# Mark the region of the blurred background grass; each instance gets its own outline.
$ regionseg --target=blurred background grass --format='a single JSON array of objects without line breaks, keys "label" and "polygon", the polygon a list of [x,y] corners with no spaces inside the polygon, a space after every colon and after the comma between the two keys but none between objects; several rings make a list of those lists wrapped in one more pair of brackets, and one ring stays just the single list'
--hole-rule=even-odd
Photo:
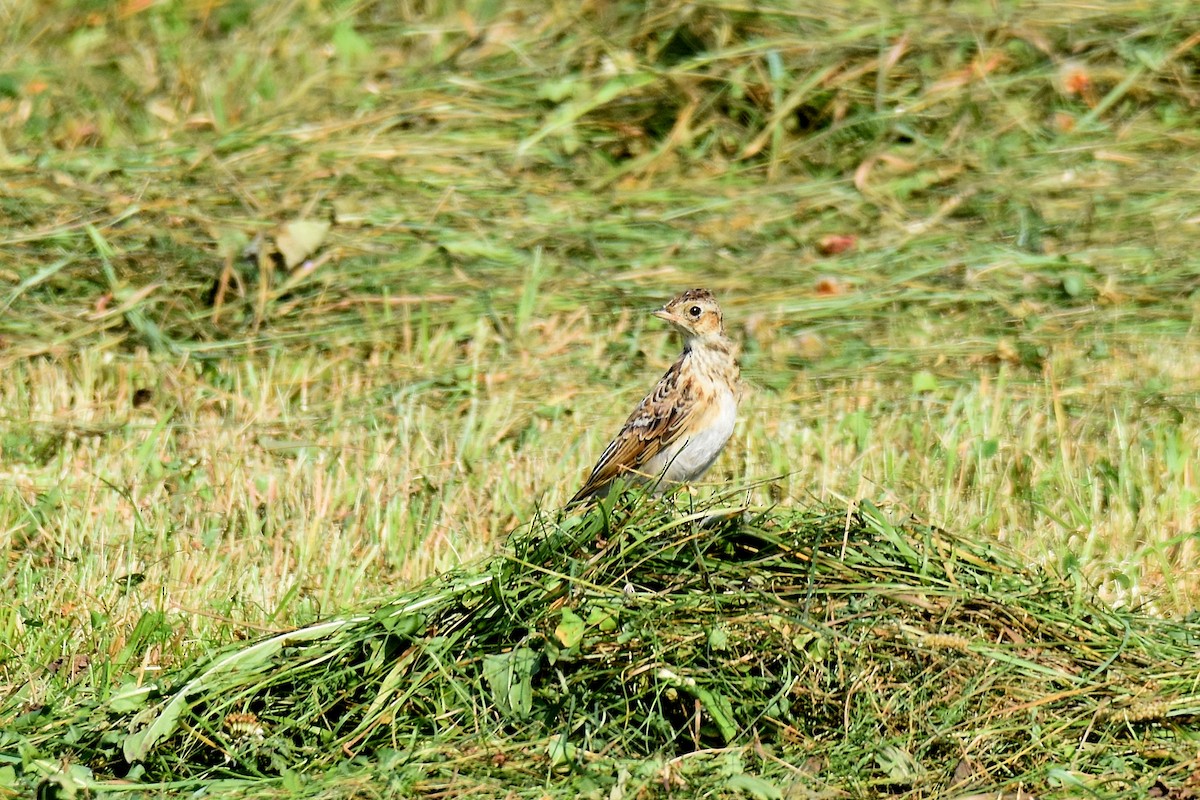
[{"label": "blurred background grass", "polygon": [[[1200,14],[1192,2],[508,3],[128,2],[8,3],[0,12],[0,367],[0,543],[7,562],[0,684],[35,705],[81,677],[152,672],[222,641],[297,624],[356,605],[495,547],[538,507],[561,504],[679,345],[644,313],[684,287],[707,285],[721,298],[751,385],[737,433],[710,482],[755,482],[754,503],[873,502],[959,532],[998,539],[1063,572],[1081,572],[1114,602],[1173,616],[1191,612],[1200,593],[1196,504],[1196,353]],[[291,266],[271,257],[286,223],[303,219],[333,223],[312,258]]]}]

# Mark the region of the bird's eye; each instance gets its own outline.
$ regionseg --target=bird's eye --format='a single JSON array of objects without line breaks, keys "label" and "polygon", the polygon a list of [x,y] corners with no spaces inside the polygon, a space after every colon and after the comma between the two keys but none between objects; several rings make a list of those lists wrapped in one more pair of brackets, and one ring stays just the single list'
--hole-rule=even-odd
[{"label": "bird's eye", "polygon": [[692,306],[689,310],[690,317],[697,318],[701,315],[702,309],[698,306]]}]

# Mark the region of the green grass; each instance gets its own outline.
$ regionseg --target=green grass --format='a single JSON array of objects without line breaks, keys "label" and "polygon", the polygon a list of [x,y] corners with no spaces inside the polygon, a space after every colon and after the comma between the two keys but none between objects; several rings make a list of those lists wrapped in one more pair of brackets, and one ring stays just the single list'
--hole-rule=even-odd
[{"label": "green grass", "polygon": [[[630,408],[675,355],[678,344],[644,312],[689,285],[713,288],[741,345],[748,388],[735,438],[708,477],[711,486],[748,485],[749,504],[789,515],[808,508],[878,506],[972,540],[1003,543],[1032,567],[1093,587],[1120,611],[1186,620],[1200,597],[1197,477],[1196,233],[1198,16],[1190,3],[804,4],[268,4],[8,4],[0,34],[0,545],[7,563],[0,615],[0,731],[22,714],[80,707],[131,679],[154,684],[232,644],[372,608],[436,574],[500,550],[510,533],[567,499]],[[288,271],[270,257],[282,224],[300,219],[334,222],[312,264]],[[353,762],[312,792],[392,794],[379,763]],[[36,758],[59,759],[27,737],[14,781],[32,787]],[[541,772],[527,786],[575,793]],[[854,237],[847,252],[829,253],[828,236]],[[260,259],[241,255],[258,236]]]},{"label": "green grass", "polygon": [[59,777],[86,786],[131,762],[145,789],[226,788],[266,796],[304,786],[302,777],[326,772],[334,785],[373,766],[387,772],[390,792],[542,796],[547,781],[570,795],[651,791],[655,782],[723,794],[782,797],[784,792],[909,793],[1075,789],[1095,783],[1124,792],[1146,791],[1145,775],[1187,783],[1195,747],[1197,627],[1097,606],[1082,581],[1054,579],[995,547],[927,528],[895,525],[870,503],[858,515],[818,510],[791,514],[716,505],[697,508],[607,503],[586,517],[540,518],[516,535],[507,554],[449,573],[366,613],[330,620],[228,648],[181,674],[147,682],[131,676],[92,700],[18,718],[8,740],[51,751],[65,748],[94,771]]}]

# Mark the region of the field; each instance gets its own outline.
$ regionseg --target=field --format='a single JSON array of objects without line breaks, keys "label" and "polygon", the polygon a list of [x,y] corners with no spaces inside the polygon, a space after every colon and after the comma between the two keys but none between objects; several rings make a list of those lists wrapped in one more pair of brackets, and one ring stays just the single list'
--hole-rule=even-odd
[{"label": "field", "polygon": [[[1200,223],[1200,11],[1191,2],[551,2],[27,2],[0,6],[0,546],[7,564],[0,614],[0,796],[129,793],[347,797],[983,796],[1200,796],[1197,747],[1200,538],[1198,515]],[[559,513],[628,411],[678,353],[678,341],[646,312],[693,285],[719,297],[748,383],[735,437],[704,482],[663,505],[635,500],[581,516]],[[527,672],[528,637],[569,651],[610,632],[633,674],[659,674],[661,697],[693,696],[695,719],[651,724],[662,705],[638,706],[642,728],[537,728],[553,704]],[[885,698],[910,685],[915,696],[787,717],[741,711],[782,687],[711,675],[725,650],[753,659],[758,640],[798,660],[755,668]],[[128,739],[208,664],[271,651],[249,669],[206,684],[192,722],[168,725],[173,752],[128,769]],[[403,638],[438,694],[386,705],[401,651],[359,647],[378,636]],[[324,722],[312,703],[331,680],[361,703],[318,757],[306,737]],[[691,677],[662,678],[666,621],[704,632]],[[622,684],[579,673],[557,694],[613,710]],[[611,611],[634,577],[652,587],[651,611]],[[230,753],[239,712],[271,756]],[[220,706],[265,690],[291,710],[256,730],[264,702]],[[761,598],[752,608],[695,601],[718,586]],[[428,647],[435,628],[459,650],[446,662]],[[476,709],[461,729],[445,723],[457,703]],[[762,593],[747,564],[789,589]],[[969,709],[938,695],[953,687],[976,699]],[[739,515],[707,529],[698,520],[722,509]],[[270,742],[287,721],[292,751]],[[656,634],[616,641],[635,623]],[[1042,676],[1046,694],[1020,694]]]}]

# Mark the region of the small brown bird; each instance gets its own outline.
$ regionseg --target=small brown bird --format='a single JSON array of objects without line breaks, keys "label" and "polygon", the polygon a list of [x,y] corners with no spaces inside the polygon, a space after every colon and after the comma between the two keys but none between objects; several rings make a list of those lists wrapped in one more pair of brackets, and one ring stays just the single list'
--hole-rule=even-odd
[{"label": "small brown bird", "polygon": [[654,482],[654,492],[699,478],[712,465],[733,432],[737,412],[739,371],[733,342],[724,334],[722,313],[712,293],[705,289],[691,289],[681,294],[652,314],[669,323],[684,336],[684,351],[632,413],[615,439],[607,446],[583,487],[577,492],[568,505],[573,505],[594,496],[604,497],[618,477],[630,483]]}]

